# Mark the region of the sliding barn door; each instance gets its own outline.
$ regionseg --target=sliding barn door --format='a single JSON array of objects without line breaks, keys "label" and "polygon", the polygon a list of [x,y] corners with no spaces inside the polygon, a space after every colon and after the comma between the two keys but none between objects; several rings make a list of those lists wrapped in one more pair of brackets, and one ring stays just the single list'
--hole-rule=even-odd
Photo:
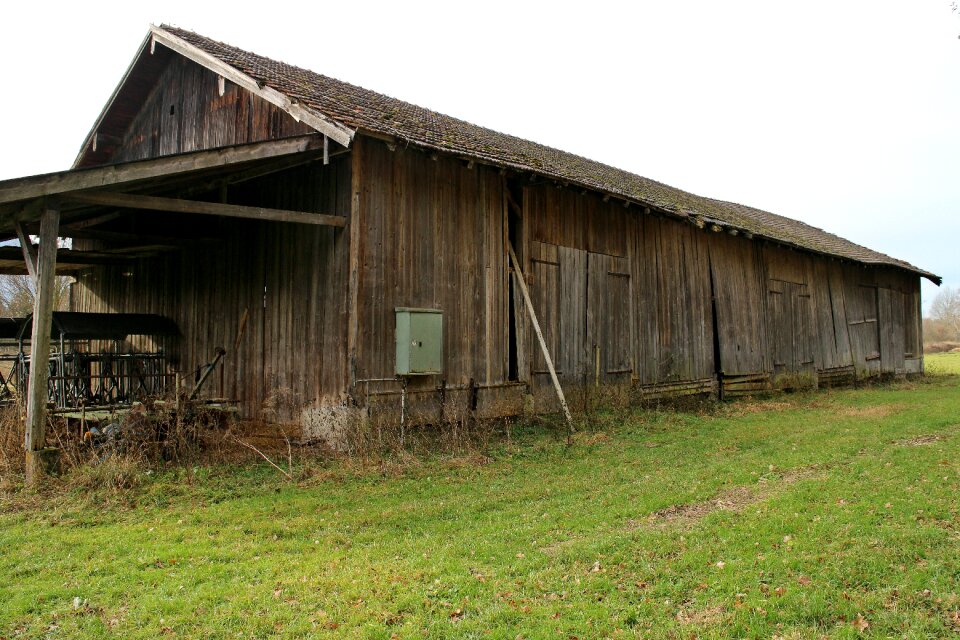
[{"label": "sliding barn door", "polygon": [[[585,356],[584,343],[586,315],[587,281],[587,252],[544,243],[532,242],[530,265],[530,295],[550,354],[562,385],[574,384],[583,377]],[[536,386],[551,386],[547,364],[536,336],[531,332],[529,345],[532,367],[531,378]]]},{"label": "sliding barn door", "polygon": [[586,334],[589,351],[593,358],[590,379],[592,383],[630,383],[633,374],[631,339],[632,333],[631,294],[629,261],[625,258],[590,252],[588,275],[587,329]]},{"label": "sliding barn door", "polygon": [[[531,299],[561,384],[566,389],[594,383],[630,382],[633,373],[631,341],[632,331],[630,271],[627,259],[539,242],[531,242],[529,285]],[[538,398],[546,400],[552,391],[547,364],[535,335],[531,332],[528,347],[532,386]]]},{"label": "sliding barn door", "polygon": [[793,372],[812,371],[815,364],[813,345],[815,344],[814,335],[813,308],[807,285],[772,279],[769,281],[768,298],[768,316],[771,336],[772,358],[774,374]]},{"label": "sliding barn door", "polygon": [[877,287],[866,285],[858,285],[848,305],[848,322],[851,344],[858,376],[863,377],[880,374],[881,365],[880,342],[878,316],[878,294]]},{"label": "sliding barn door", "polygon": [[880,364],[882,373],[904,373],[905,345],[905,296],[901,292],[887,288],[877,288],[878,310],[878,330],[880,346]]}]

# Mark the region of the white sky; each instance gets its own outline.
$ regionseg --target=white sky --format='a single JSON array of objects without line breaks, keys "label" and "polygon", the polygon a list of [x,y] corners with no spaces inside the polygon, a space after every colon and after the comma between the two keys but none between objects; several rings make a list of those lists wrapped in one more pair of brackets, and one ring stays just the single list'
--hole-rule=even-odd
[{"label": "white sky", "polygon": [[[938,273],[953,287],[960,281],[957,246],[960,241],[960,15],[951,12],[949,0],[676,1],[549,3],[496,2],[217,2],[169,0],[159,3],[120,2],[8,3],[0,28],[0,62],[3,72],[0,112],[0,179],[69,168],[85,136],[145,36],[149,24],[165,22],[483,125],[593,158],[698,194],[740,202],[796,218]],[[925,305],[938,290],[924,280]]]}]

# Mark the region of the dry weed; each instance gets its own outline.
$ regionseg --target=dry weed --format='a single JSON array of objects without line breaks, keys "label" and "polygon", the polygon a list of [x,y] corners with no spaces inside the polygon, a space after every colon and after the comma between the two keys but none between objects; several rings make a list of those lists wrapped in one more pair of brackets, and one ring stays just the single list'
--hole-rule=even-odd
[{"label": "dry weed", "polygon": [[838,414],[845,417],[864,418],[882,418],[897,414],[904,410],[905,406],[901,404],[883,404],[861,407],[845,407],[839,410]]},{"label": "dry weed", "polygon": [[5,483],[14,477],[22,477],[25,463],[23,422],[19,406],[12,404],[0,407],[0,482]]},{"label": "dry weed", "polygon": [[905,447],[910,447],[927,446],[946,439],[947,436],[940,434],[929,434],[906,439],[899,440],[891,443],[895,445]]}]

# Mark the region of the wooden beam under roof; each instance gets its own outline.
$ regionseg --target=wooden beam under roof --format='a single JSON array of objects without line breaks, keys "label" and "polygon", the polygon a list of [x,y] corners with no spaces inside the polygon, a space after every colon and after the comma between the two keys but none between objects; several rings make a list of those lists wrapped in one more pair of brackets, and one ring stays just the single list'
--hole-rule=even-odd
[{"label": "wooden beam under roof", "polygon": [[271,221],[343,227],[347,224],[344,216],[240,205],[131,194],[107,192],[83,192],[79,193],[64,194],[64,199],[85,204],[156,211],[170,213],[184,213],[221,216]]},{"label": "wooden beam under roof", "polygon": [[[155,235],[116,231],[110,231],[83,227],[77,228],[61,224],[59,233],[61,238],[96,240],[114,243],[133,243],[159,245],[182,246],[208,244],[219,240],[211,237],[203,238],[169,235]],[[38,232],[35,225],[27,225],[26,230],[35,236]]]},{"label": "wooden beam under roof", "polygon": [[[34,246],[31,241],[25,228],[21,223],[16,223],[16,232],[24,257],[26,269],[34,284],[35,291],[39,282],[38,275],[38,258]],[[39,228],[37,231],[39,235]]]},{"label": "wooden beam under roof", "polygon": [[[107,251],[82,251],[67,249],[59,249],[57,263],[58,268],[68,265],[72,268],[110,264],[116,264],[128,262],[133,259],[158,255],[163,252],[157,247],[139,247],[137,253],[118,253]],[[6,269],[8,274],[11,268],[15,268],[15,273],[20,274],[27,273],[21,248],[16,246],[0,246],[0,269]]]},{"label": "wooden beam under roof", "polygon": [[0,204],[23,201],[44,196],[104,187],[194,171],[295,154],[314,149],[322,149],[322,137],[314,134],[277,140],[226,147],[210,150],[179,154],[153,159],[26,177],[0,182]]}]

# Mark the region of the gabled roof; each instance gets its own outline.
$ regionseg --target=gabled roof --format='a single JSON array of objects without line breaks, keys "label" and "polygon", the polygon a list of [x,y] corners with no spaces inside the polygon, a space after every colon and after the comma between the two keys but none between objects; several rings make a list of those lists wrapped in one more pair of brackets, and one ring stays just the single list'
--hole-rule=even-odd
[{"label": "gabled roof", "polygon": [[321,119],[326,128],[333,127],[343,136],[357,131],[390,137],[402,142],[433,150],[446,152],[492,165],[533,173],[621,198],[679,217],[707,224],[717,224],[809,251],[867,264],[892,266],[914,272],[939,284],[939,277],[903,261],[854,243],[805,223],[751,207],[695,195],[620,169],[517,137],[482,127],[304,69],[267,58],[211,39],[189,31],[164,25],[152,28],[153,39],[213,69],[218,67],[232,81],[256,83],[252,89],[282,96],[298,111],[287,110],[293,115],[306,113]]}]

